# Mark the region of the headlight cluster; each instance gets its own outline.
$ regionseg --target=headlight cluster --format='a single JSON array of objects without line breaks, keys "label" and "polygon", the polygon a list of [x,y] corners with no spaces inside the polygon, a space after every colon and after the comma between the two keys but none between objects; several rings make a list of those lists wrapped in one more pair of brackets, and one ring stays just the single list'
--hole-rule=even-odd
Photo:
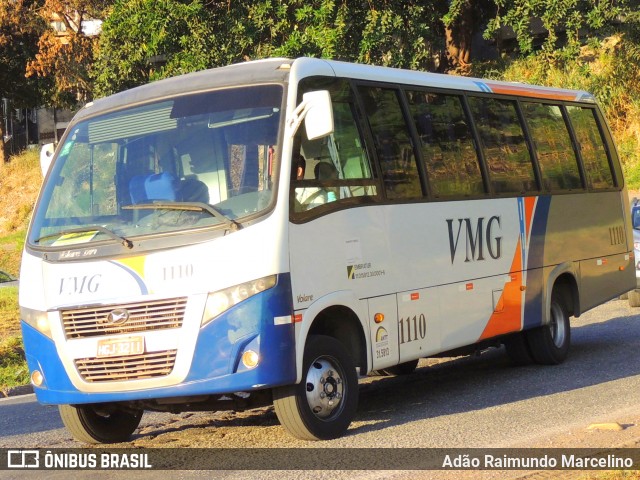
[{"label": "headlight cluster", "polygon": [[47,312],[20,307],[20,315],[21,319],[47,337],[52,338],[49,320]]},{"label": "headlight cluster", "polygon": [[215,292],[209,294],[206,303],[201,325],[206,324],[230,308],[252,296],[276,286],[277,275],[270,276],[248,282]]}]

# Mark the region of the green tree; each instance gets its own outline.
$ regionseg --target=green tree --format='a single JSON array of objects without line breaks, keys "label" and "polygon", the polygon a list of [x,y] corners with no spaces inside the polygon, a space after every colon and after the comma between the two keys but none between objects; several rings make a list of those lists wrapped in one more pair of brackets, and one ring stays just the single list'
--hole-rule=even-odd
[{"label": "green tree", "polygon": [[27,64],[26,72],[28,76],[44,78],[52,82],[52,87],[48,93],[49,103],[58,106],[71,106],[91,98],[93,85],[89,74],[93,61],[93,50],[97,41],[96,37],[85,32],[83,25],[86,20],[103,18],[113,0],[38,0],[39,7],[38,13],[42,20],[48,23],[58,22],[62,30],[55,31],[51,26],[43,31],[38,41],[38,52],[34,59]]},{"label": "green tree", "polygon": [[[10,100],[13,107],[22,108],[37,106],[40,100],[38,83],[33,79],[25,78],[26,65],[36,56],[38,39],[45,28],[45,24],[36,14],[37,2],[32,0],[14,0],[10,2],[6,1],[0,1],[0,99],[5,98]],[[0,109],[0,166],[6,162],[4,122],[2,115],[2,109]]]},{"label": "green tree", "polygon": [[[633,11],[626,0],[494,0],[497,7],[497,14],[491,19],[485,32],[485,37],[489,38],[497,33],[499,28],[505,26],[511,27],[516,35],[520,52],[525,55],[532,53],[533,49],[533,37],[530,27],[530,19],[539,18],[547,33],[542,49],[547,56],[553,57],[562,51],[574,56],[582,43],[591,36],[603,34],[609,30],[616,27],[616,20]],[[566,46],[562,49],[558,43],[560,31],[566,36]]]},{"label": "green tree", "polygon": [[[105,22],[96,59],[94,75],[97,94],[103,95],[171,75],[253,59],[282,56],[289,57],[310,56],[417,69],[469,72],[473,37],[484,30],[485,37],[492,38],[503,26],[514,29],[522,54],[527,55],[533,50],[533,35],[530,29],[531,18],[538,16],[549,33],[543,50],[548,54],[556,55],[560,30],[566,37],[568,46],[562,50],[564,55],[573,55],[584,31],[601,33],[619,16],[629,11],[627,0],[355,0],[176,0],[117,0]],[[442,58],[442,52],[446,52],[446,62]]]},{"label": "green tree", "polygon": [[117,0],[104,24],[94,67],[97,95],[103,95],[175,74],[229,64],[249,59],[308,56],[414,68],[433,68],[437,52],[442,44],[443,27],[439,19],[446,11],[444,2],[385,0],[364,0],[351,2],[331,0],[265,0],[191,1],[169,0],[158,2],[147,0]]},{"label": "green tree", "polygon": [[203,69],[211,66],[214,60],[219,54],[217,19],[205,5],[203,0],[188,2],[176,0],[165,0],[161,2],[154,0],[117,0],[103,24],[103,29],[96,52],[94,68],[95,92],[97,96],[106,95],[165,77]]},{"label": "green tree", "polygon": [[357,60],[366,63],[405,68],[432,70],[436,68],[439,61],[439,53],[443,47],[444,26],[441,19],[446,11],[446,2],[412,1],[393,0],[387,1],[367,2],[367,9],[359,47]]},{"label": "green tree", "polygon": [[461,73],[468,73],[472,60],[471,56],[473,37],[495,16],[496,8],[493,0],[451,0],[447,11],[441,19],[445,27],[445,51],[446,63],[445,70],[455,70]]}]

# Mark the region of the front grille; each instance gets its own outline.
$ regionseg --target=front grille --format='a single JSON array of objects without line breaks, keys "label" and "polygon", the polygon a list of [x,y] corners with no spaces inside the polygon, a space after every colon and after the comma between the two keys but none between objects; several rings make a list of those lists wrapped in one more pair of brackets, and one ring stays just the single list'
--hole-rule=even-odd
[{"label": "front grille", "polygon": [[76,368],[83,379],[88,382],[107,382],[116,381],[137,380],[165,376],[170,374],[175,363],[177,350],[168,350],[137,355],[106,358],[88,358],[75,360]]},{"label": "front grille", "polygon": [[[182,326],[187,300],[184,296],[183,298],[167,299],[155,301],[83,308],[74,310],[67,310],[61,312],[66,338],[71,339],[111,335],[125,333],[178,328]],[[109,321],[108,315],[115,310],[127,310],[129,317],[123,325],[116,325]]]}]

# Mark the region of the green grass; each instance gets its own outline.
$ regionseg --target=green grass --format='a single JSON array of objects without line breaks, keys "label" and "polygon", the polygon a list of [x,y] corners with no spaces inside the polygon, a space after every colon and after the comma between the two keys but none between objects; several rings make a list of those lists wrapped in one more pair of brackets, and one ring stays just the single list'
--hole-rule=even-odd
[{"label": "green grass", "polygon": [[18,287],[6,287],[0,289],[0,338],[4,338],[15,335],[20,333],[20,329],[18,320],[19,316],[18,297]]},{"label": "green grass", "polygon": [[16,276],[19,274],[21,254],[24,245],[26,230],[20,230],[3,236],[0,235],[0,269]]},{"label": "green grass", "polygon": [[[0,189],[0,269],[17,276],[19,272],[22,252],[27,226],[42,178],[39,163],[39,154],[35,148],[11,157],[9,162],[1,166]],[[25,361],[20,326],[17,288],[1,288],[0,293],[0,391],[5,392],[12,387],[29,384],[29,372]]]},{"label": "green grass", "polygon": [[612,471],[600,472],[591,474],[585,474],[584,480],[636,480],[640,479],[640,471],[635,470],[633,471]]},{"label": "green grass", "polygon": [[26,364],[20,329],[18,299],[18,287],[9,287],[0,289],[0,392],[4,392],[13,387],[29,384],[29,372]]},{"label": "green grass", "polygon": [[29,371],[24,356],[24,349],[21,337],[17,335],[2,340],[0,344],[0,391],[5,392],[11,388],[28,384],[29,382]]}]

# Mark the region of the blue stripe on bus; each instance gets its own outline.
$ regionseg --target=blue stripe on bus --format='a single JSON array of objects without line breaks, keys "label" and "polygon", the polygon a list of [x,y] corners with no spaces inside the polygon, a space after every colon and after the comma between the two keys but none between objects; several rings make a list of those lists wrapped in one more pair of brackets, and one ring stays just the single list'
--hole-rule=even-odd
[{"label": "blue stripe on bus", "polygon": [[483,92],[490,93],[492,93],[492,91],[490,87],[486,84],[483,82],[477,81],[472,82]]},{"label": "blue stripe on bus", "polygon": [[518,197],[518,207],[519,223],[520,231],[521,261],[520,265],[524,271],[527,267],[526,258],[527,260],[527,228],[526,223],[527,221],[526,216],[525,199],[522,197]]},{"label": "blue stripe on bus", "polygon": [[523,329],[533,328],[541,325],[543,314],[543,274],[545,237],[551,201],[551,196],[539,196],[537,202],[532,222],[528,255],[527,286],[525,304],[525,312],[523,322]]}]

